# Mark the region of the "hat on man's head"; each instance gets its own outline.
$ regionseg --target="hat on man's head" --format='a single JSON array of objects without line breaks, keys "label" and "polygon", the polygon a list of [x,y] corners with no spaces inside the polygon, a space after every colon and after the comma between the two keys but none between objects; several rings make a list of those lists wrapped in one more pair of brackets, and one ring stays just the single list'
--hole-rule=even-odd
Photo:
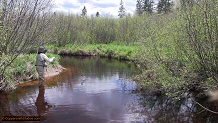
[{"label": "hat on man's head", "polygon": [[47,51],[44,46],[40,46],[38,49],[38,53],[46,53]]}]

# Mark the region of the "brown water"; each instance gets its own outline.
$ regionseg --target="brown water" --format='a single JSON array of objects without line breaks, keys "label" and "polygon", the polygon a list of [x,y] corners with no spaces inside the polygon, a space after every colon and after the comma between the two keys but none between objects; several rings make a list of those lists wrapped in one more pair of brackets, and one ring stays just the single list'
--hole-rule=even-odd
[{"label": "brown water", "polygon": [[[140,94],[131,93],[136,87],[136,83],[129,78],[136,72],[136,69],[132,63],[110,59],[87,57],[63,57],[61,63],[63,67],[67,68],[67,71],[60,75],[46,80],[46,87],[39,89],[35,84],[38,82],[32,82],[27,86],[20,87],[16,90],[7,94],[0,94],[0,116],[41,116],[41,122],[50,123],[218,123],[218,115],[210,113],[204,110],[193,102],[190,98],[186,98],[179,100],[168,99],[163,96],[148,93]],[[211,109],[216,110],[216,107],[206,102],[201,103],[206,105]]]},{"label": "brown water", "polygon": [[63,67],[67,68],[67,71],[60,75],[51,79],[47,79],[45,83],[45,88],[40,89],[35,85],[33,84],[37,83],[32,81],[33,85],[21,87],[5,96],[3,100],[5,106],[0,108],[2,109],[1,115],[24,116],[42,116],[42,121],[50,123],[61,123],[59,122],[68,123],[107,123],[111,122],[116,123],[125,123],[138,120],[137,114],[131,112],[130,107],[137,99],[139,97],[131,93],[136,86],[134,82],[130,80],[131,75],[135,72],[135,68],[133,64],[129,63],[121,62],[117,60],[106,59],[98,58],[87,58],[64,57],[61,62]]}]

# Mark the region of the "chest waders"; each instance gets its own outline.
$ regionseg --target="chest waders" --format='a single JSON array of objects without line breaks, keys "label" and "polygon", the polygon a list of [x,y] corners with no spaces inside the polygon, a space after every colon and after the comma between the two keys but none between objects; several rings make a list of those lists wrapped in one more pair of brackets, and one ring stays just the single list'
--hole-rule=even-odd
[{"label": "chest waders", "polygon": [[44,81],[44,67],[46,67],[45,60],[42,59],[41,54],[37,54],[36,59],[36,66],[35,64],[36,68],[36,69],[38,73],[39,77],[39,86],[43,85]]}]

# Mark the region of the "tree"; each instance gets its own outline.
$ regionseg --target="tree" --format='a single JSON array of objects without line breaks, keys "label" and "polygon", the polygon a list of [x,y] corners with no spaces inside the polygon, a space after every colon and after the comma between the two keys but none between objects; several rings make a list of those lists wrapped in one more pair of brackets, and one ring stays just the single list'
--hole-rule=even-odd
[{"label": "tree", "polygon": [[153,0],[144,0],[143,3],[143,7],[142,8],[144,12],[151,13],[153,12],[153,2],[154,4]]},{"label": "tree", "polygon": [[[212,0],[206,0],[208,1],[202,0],[195,1],[191,0],[183,0],[182,3],[182,17],[184,24],[186,25],[182,27],[185,28],[185,32],[187,36],[185,43],[189,45],[189,49],[185,51],[188,58],[190,59],[191,63],[195,65],[197,70],[201,72],[200,74],[213,79],[217,84],[218,82],[218,56],[217,58],[218,50],[218,33],[218,23],[217,19],[218,9],[218,1]],[[183,47],[184,50],[187,47]]]},{"label": "tree", "polygon": [[23,1],[18,0],[1,0],[0,3],[0,90],[4,88],[8,85],[7,76],[5,75],[5,71],[18,56],[28,51],[28,47],[29,48],[35,45],[39,45],[44,43],[40,41],[43,40],[43,33],[47,27],[50,21],[50,14],[48,14],[49,11],[47,10],[49,6],[50,2],[50,0],[30,0],[32,1],[27,0]]},{"label": "tree", "polygon": [[100,13],[98,11],[96,14],[96,17],[99,17],[100,15]]},{"label": "tree", "polygon": [[166,13],[167,13],[171,11],[172,7],[173,4],[172,4],[171,0],[159,0],[157,7],[158,14],[159,13],[163,13],[161,12]]},{"label": "tree", "polygon": [[136,13],[137,15],[141,15],[143,12],[143,7],[142,9],[143,4],[142,0],[137,0],[136,9]]},{"label": "tree", "polygon": [[124,4],[122,0],[121,0],[119,9],[118,13],[119,12],[118,16],[121,18],[125,16],[126,15],[124,5],[122,4]]},{"label": "tree", "polygon": [[85,5],[84,8],[82,10],[82,16],[86,16],[87,15],[87,11]]}]

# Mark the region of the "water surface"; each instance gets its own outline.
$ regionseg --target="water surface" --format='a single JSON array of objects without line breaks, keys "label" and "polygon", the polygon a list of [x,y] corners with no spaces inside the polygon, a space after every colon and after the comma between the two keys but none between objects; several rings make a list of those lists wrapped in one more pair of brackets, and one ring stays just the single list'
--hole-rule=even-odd
[{"label": "water surface", "polygon": [[71,122],[80,123],[123,123],[134,122],[139,120],[137,113],[132,113],[130,108],[133,103],[137,100],[138,96],[130,92],[136,88],[136,84],[130,78],[135,71],[136,71],[135,67],[132,63],[122,62],[118,60],[88,57],[77,58],[73,57],[64,57],[61,62],[63,67],[67,68],[67,71],[60,75],[49,80],[46,80],[45,84],[45,88],[38,89],[37,85],[19,88],[15,91],[11,93],[7,96],[9,99],[7,103],[7,109],[5,109],[4,115],[21,116],[41,116],[44,122],[48,122],[57,123],[64,122],[73,123]]},{"label": "water surface", "polygon": [[95,57],[63,57],[61,61],[62,66],[68,69],[65,72],[52,78],[46,79],[45,84],[45,88],[38,88],[34,81],[28,86],[20,87],[14,91],[8,94],[0,93],[0,116],[40,116],[42,121],[46,123],[123,123],[218,123],[218,114],[211,113],[200,106],[196,104],[195,100],[207,108],[214,111],[218,111],[218,102],[208,102],[207,99],[198,99],[189,94],[185,97],[179,100],[166,97],[162,95],[149,93],[150,92],[137,93],[133,93],[136,88],[136,83],[131,80],[131,76],[137,71],[133,63],[118,60]]}]

